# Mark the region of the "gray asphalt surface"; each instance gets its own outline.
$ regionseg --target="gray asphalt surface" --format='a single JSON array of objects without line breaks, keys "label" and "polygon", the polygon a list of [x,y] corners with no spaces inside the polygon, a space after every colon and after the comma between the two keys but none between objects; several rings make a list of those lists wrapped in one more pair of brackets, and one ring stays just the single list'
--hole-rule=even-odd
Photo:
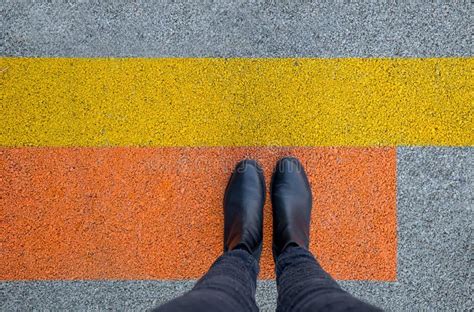
[{"label": "gray asphalt surface", "polygon": [[[163,1],[159,3],[114,1],[79,1],[75,2],[17,1],[5,0],[0,3],[0,56],[131,57],[419,57],[473,57],[474,11],[470,1],[447,1],[396,3],[359,1],[351,4],[339,4],[283,1],[277,5],[264,1],[233,1],[170,3]],[[341,285],[354,294],[391,311],[436,310],[472,310],[472,219],[474,180],[474,148],[403,147],[398,149],[398,282],[392,283],[345,281]],[[106,310],[145,309],[170,299],[190,289],[195,281],[16,281],[0,283],[0,310]],[[257,293],[257,300],[264,311],[274,310],[276,302],[276,289],[273,281],[261,281]]]},{"label": "gray asphalt surface", "polygon": [[[445,311],[450,310],[467,311],[473,308],[471,267],[472,259],[472,210],[474,206],[474,148],[411,147],[398,149],[398,282],[393,283],[358,281],[342,281],[342,286],[355,295],[391,311]],[[0,310],[58,309],[103,310],[146,309],[171,299],[191,288],[195,281],[27,281],[21,282],[0,282]],[[263,311],[270,311],[275,309],[277,295],[274,281],[261,281],[258,286],[257,300]]]},{"label": "gray asphalt surface", "polygon": [[321,1],[317,3],[306,1],[178,1],[68,1],[22,1],[3,0],[0,4],[0,56],[85,56],[206,57],[417,57],[442,56],[473,56],[474,13],[471,1],[411,1],[400,3],[393,1],[334,1]]}]

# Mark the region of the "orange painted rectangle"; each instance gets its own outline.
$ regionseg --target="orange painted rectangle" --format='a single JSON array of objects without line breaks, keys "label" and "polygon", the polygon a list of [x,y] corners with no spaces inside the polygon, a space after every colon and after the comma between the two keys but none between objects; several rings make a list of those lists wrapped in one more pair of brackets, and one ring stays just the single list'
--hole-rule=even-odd
[{"label": "orange painted rectangle", "polygon": [[[315,253],[325,269],[338,279],[373,280],[391,281],[396,279],[397,244],[396,223],[396,148],[287,148],[283,147],[123,148],[47,148],[0,148],[0,280],[101,279],[178,279],[197,278],[203,274],[222,250],[223,213],[222,204],[223,194],[230,172],[237,161],[246,156],[258,159],[265,169],[268,186],[275,161],[282,156],[293,155],[301,159],[309,175],[314,197],[311,233],[311,250]],[[271,208],[269,197],[265,208],[264,251],[262,257],[260,278],[274,278],[271,251]]]}]

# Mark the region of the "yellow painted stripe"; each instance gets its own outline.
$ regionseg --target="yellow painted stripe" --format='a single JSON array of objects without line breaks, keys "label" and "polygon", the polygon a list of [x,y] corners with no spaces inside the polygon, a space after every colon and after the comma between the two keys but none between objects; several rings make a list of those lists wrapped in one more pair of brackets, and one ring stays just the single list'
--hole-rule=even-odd
[{"label": "yellow painted stripe", "polygon": [[253,146],[280,145],[307,146],[448,145],[473,145],[473,58],[415,59],[154,59],[82,59],[0,58],[1,90],[0,145],[5,146],[226,146]]}]

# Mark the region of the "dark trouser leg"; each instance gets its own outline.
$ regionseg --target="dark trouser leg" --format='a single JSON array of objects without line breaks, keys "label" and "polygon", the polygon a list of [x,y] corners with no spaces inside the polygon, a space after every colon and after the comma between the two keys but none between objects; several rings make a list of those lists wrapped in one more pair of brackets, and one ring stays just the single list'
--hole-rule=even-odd
[{"label": "dark trouser leg", "polygon": [[289,247],[278,257],[276,265],[278,296],[278,307],[277,311],[380,311],[379,309],[357,299],[341,289],[337,283],[330,275],[325,272],[309,251],[299,247]]},{"label": "dark trouser leg", "polygon": [[259,265],[253,256],[245,250],[234,250],[225,253],[216,260],[209,270],[196,284],[192,290],[181,296],[157,308],[155,311],[207,311],[211,312],[216,311],[258,311],[255,299],[256,281],[259,269]]}]

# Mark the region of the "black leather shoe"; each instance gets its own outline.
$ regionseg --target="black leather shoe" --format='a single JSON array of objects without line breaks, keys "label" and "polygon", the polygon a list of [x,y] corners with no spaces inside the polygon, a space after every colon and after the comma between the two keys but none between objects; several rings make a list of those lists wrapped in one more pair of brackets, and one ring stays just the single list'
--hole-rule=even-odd
[{"label": "black leather shoe", "polygon": [[226,189],[224,199],[224,251],[239,249],[243,249],[249,251],[259,262],[262,248],[263,226],[263,210],[266,192],[263,171],[256,161],[248,159],[239,162],[236,166],[231,176]]},{"label": "black leather shoe", "polygon": [[273,211],[273,251],[274,261],[290,245],[302,247],[308,250],[309,242],[309,231],[311,218],[312,198],[311,190],[308,179],[302,165],[297,158],[289,157],[278,161],[272,178],[271,187],[271,196]]}]

